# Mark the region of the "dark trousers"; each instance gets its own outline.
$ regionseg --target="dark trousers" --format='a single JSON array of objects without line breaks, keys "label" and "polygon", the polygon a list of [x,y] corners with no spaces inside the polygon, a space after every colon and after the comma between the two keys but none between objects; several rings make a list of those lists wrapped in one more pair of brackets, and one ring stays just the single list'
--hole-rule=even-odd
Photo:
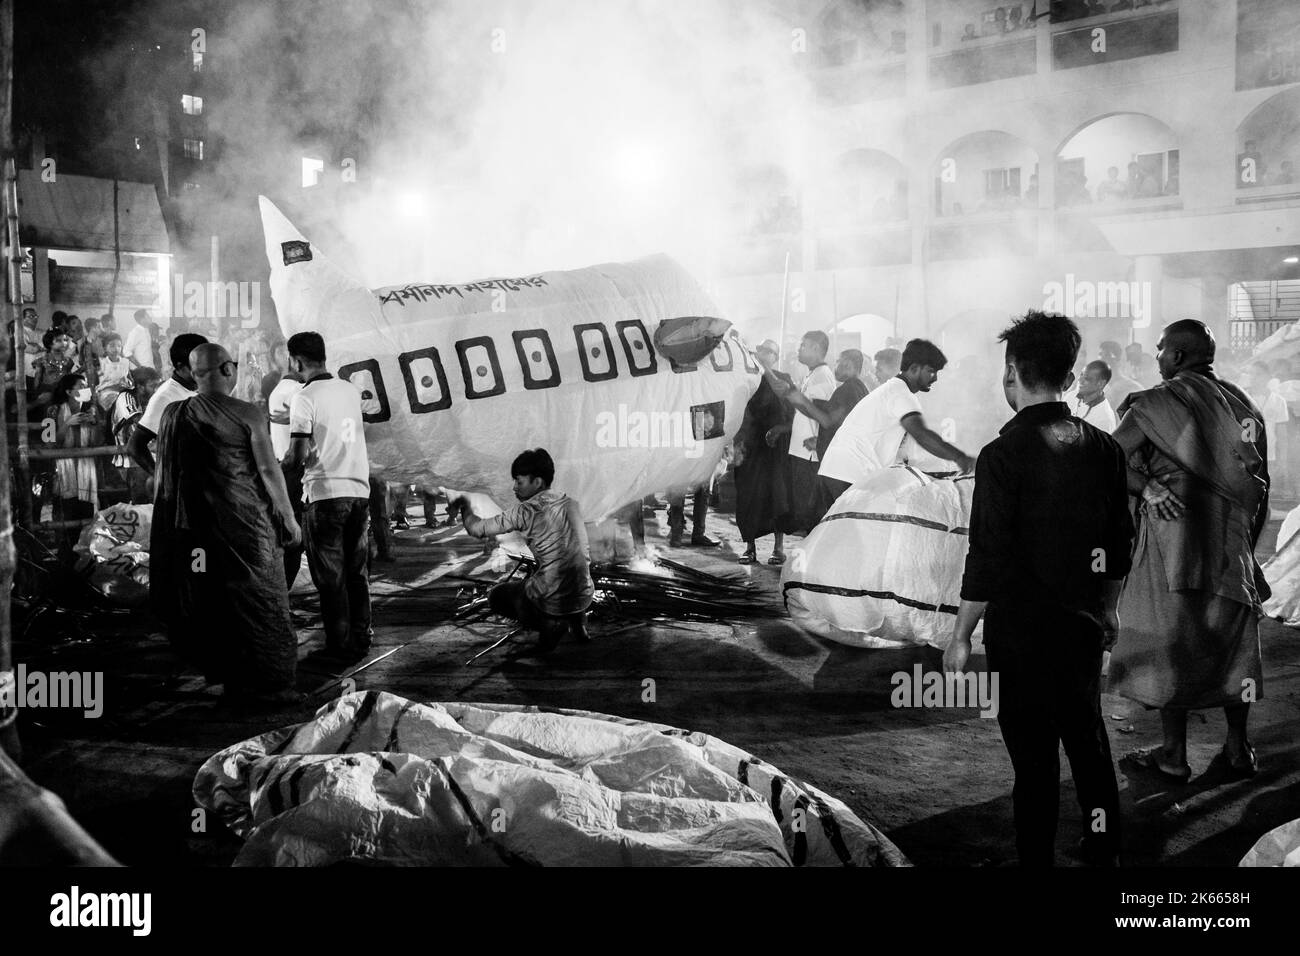
[{"label": "dark trousers", "polygon": [[818,479],[821,500],[820,507],[823,517],[841,495],[850,487],[851,483],[819,474]]},{"label": "dark trousers", "polygon": [[368,583],[368,534],[369,514],[367,497],[325,499],[307,504],[304,513],[304,542],[311,578],[319,593],[327,650],[345,653],[362,653],[370,647],[371,610]]},{"label": "dark trousers", "polygon": [[577,632],[585,622],[586,612],[562,616],[549,615],[527,598],[524,581],[510,581],[492,588],[488,595],[489,606],[493,613],[516,620],[524,629],[538,632],[545,641],[548,637],[556,641],[570,626]]},{"label": "dark trousers", "polygon": [[[685,526],[685,503],[686,489],[672,489],[667,492],[668,506],[668,524],[670,531],[676,534],[684,533]],[[708,504],[708,484],[704,483],[694,489],[692,523],[692,537],[704,535]]]},{"label": "dark trousers", "polygon": [[1015,774],[1013,800],[1018,854],[1021,866],[1053,866],[1059,807],[1060,773],[1058,745],[1064,746],[1074,780],[1088,851],[1104,858],[1117,854],[1120,843],[1119,799],[1108,737],[1100,705],[1100,675],[1103,635],[1100,625],[1089,618],[1054,609],[1011,609],[990,604],[985,617],[985,640],[989,673],[998,675],[998,719]]},{"label": "dark trousers", "polygon": [[789,456],[791,489],[791,513],[790,522],[793,533],[806,536],[821,520],[828,506],[825,502],[818,473],[819,463],[792,455]]},{"label": "dark trousers", "polygon": [[370,531],[374,537],[377,554],[382,558],[387,558],[391,553],[392,532],[389,524],[388,491],[386,484],[372,475],[369,479],[369,494],[368,503],[370,519]]},{"label": "dark trousers", "polygon": [[[289,468],[282,465],[282,471],[295,519],[302,527],[304,520],[304,505],[302,499],[302,468]],[[284,547],[284,565],[287,589],[291,591],[300,569],[304,551],[304,543],[297,545]]]},{"label": "dark trousers", "polygon": [[642,503],[638,501],[626,506],[623,510],[623,515],[629,524],[629,528],[635,547],[645,548],[645,526]]}]

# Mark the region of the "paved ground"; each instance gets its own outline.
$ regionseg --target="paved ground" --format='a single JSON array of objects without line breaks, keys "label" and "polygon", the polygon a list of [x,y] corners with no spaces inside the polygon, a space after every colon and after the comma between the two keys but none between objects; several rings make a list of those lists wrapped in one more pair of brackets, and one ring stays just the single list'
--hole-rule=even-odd
[{"label": "paved ground", "polygon": [[[467,700],[577,707],[667,723],[719,736],[834,794],[883,830],[917,865],[990,865],[1012,858],[1011,771],[995,722],[966,710],[895,710],[889,703],[890,675],[920,662],[927,670],[941,666],[936,650],[861,651],[806,636],[791,625],[777,594],[778,568],[738,568],[739,537],[728,515],[710,515],[710,533],[725,540],[722,549],[709,553],[686,548],[664,553],[707,570],[749,574],[764,590],[754,617],[723,622],[637,625],[594,620],[592,645],[563,644],[544,660],[509,644],[469,666],[465,661],[505,632],[498,624],[462,628],[446,623],[466,578],[491,576],[482,548],[452,530],[415,528],[397,535],[397,564],[375,566],[376,661],[354,678],[359,689],[382,689],[421,700]],[[96,721],[49,711],[26,713],[22,726],[29,775],[61,796],[86,827],[124,862],[176,865],[226,865],[239,847],[228,833],[193,833],[189,788],[198,765],[223,746],[310,715],[313,705],[274,715],[233,714],[196,678],[175,679],[166,643],[137,618],[97,622],[94,640],[55,646],[19,644],[18,657],[34,669],[107,671],[106,713]],[[1252,782],[1227,783],[1204,773],[1223,737],[1220,712],[1192,719],[1189,734],[1193,780],[1180,787],[1121,777],[1129,862],[1139,865],[1234,865],[1261,833],[1300,814],[1300,758],[1293,744],[1300,721],[1300,634],[1269,621],[1263,627],[1267,698],[1252,710],[1252,734],[1264,768]],[[1158,716],[1119,698],[1104,698],[1115,754],[1159,741]],[[1081,831],[1073,812],[1073,790],[1066,771],[1061,790],[1063,816],[1057,859],[1065,866]],[[323,697],[338,693],[337,676],[305,658],[299,687]],[[314,599],[304,573],[295,592],[295,604],[311,613]],[[317,627],[301,632],[304,656],[321,644]],[[650,543],[665,546],[661,523],[647,522]],[[655,702],[643,702],[644,679],[655,680]],[[1271,548],[1276,522],[1263,538]]]}]

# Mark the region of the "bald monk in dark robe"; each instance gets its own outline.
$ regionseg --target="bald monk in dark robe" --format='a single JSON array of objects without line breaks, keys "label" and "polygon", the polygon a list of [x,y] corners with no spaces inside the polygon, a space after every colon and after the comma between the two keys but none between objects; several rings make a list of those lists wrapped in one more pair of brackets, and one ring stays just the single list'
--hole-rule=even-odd
[{"label": "bald monk in dark robe", "polygon": [[1120,408],[1121,421],[1113,436],[1128,457],[1130,494],[1138,497],[1138,538],[1119,607],[1120,632],[1109,666],[1110,691],[1161,710],[1164,744],[1126,756],[1128,763],[1180,782],[1192,776],[1186,753],[1187,710],[1224,707],[1227,737],[1217,760],[1230,776],[1252,776],[1259,766],[1246,732],[1249,704],[1262,696],[1262,666],[1257,622],[1270,591],[1254,558],[1254,547],[1268,517],[1269,478],[1263,415],[1242,390],[1213,374],[1215,343],[1211,331],[1200,321],[1184,320],[1166,326],[1159,343],[1157,360],[1163,382],[1151,389],[1133,393]]},{"label": "bald monk in dark robe", "polygon": [[[783,402],[764,377],[747,404],[741,426],[734,440],[735,451],[736,523],[746,548],[738,563],[752,564],[757,562],[756,540],[769,534],[774,534],[773,554],[768,563],[779,564],[784,560],[783,535],[791,523],[792,511],[788,447],[790,434],[780,426],[790,426],[794,413],[793,407]],[[756,348],[755,357],[762,366],[793,389],[794,385],[790,377],[775,369],[779,355],[776,342],[767,339]]]},{"label": "bald monk in dark robe", "polygon": [[283,546],[301,542],[301,535],[270,440],[267,415],[256,406],[230,397],[236,382],[237,365],[220,345],[204,344],[189,356],[199,395],[170,405],[164,412],[157,441],[159,467],[151,539],[151,597],[154,608],[168,624],[171,641],[181,655],[202,668],[209,682],[224,684],[224,694],[236,699],[280,703],[296,702],[302,698],[294,692],[297,649],[283,570]]}]

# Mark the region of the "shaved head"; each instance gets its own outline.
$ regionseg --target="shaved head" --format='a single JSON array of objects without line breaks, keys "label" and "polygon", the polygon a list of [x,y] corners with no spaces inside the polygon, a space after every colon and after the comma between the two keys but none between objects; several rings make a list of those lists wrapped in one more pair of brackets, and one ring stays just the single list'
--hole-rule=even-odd
[{"label": "shaved head", "polygon": [[237,366],[226,349],[217,343],[206,343],[195,347],[189,355],[190,366],[200,393],[206,395],[216,393],[229,395],[233,390],[236,382]]},{"label": "shaved head", "polygon": [[1216,345],[1213,333],[1205,323],[1194,319],[1178,320],[1165,327],[1158,345],[1159,353],[1157,358],[1162,377],[1168,379],[1182,370],[1211,365],[1215,359]]}]

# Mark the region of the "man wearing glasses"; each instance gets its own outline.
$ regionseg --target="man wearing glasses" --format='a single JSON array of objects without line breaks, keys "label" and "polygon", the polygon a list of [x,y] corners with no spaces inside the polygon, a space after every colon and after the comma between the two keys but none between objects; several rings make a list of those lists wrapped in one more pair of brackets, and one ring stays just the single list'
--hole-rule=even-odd
[{"label": "man wearing glasses", "polygon": [[208,342],[207,337],[194,333],[183,333],[176,337],[168,351],[173,368],[173,374],[159,386],[150,399],[128,443],[126,454],[152,478],[157,468],[150,446],[159,433],[164,410],[173,403],[192,397],[197,394],[197,385],[190,366],[191,351]]},{"label": "man wearing glasses", "polygon": [[209,682],[224,685],[225,695],[242,703],[293,704],[301,699],[294,689],[297,649],[283,573],[283,547],[296,545],[302,536],[270,440],[266,413],[253,404],[232,398],[238,365],[219,344],[201,344],[187,358],[197,385],[197,394],[168,406],[159,425],[157,489],[151,533],[151,599],[180,655],[201,667]]}]

